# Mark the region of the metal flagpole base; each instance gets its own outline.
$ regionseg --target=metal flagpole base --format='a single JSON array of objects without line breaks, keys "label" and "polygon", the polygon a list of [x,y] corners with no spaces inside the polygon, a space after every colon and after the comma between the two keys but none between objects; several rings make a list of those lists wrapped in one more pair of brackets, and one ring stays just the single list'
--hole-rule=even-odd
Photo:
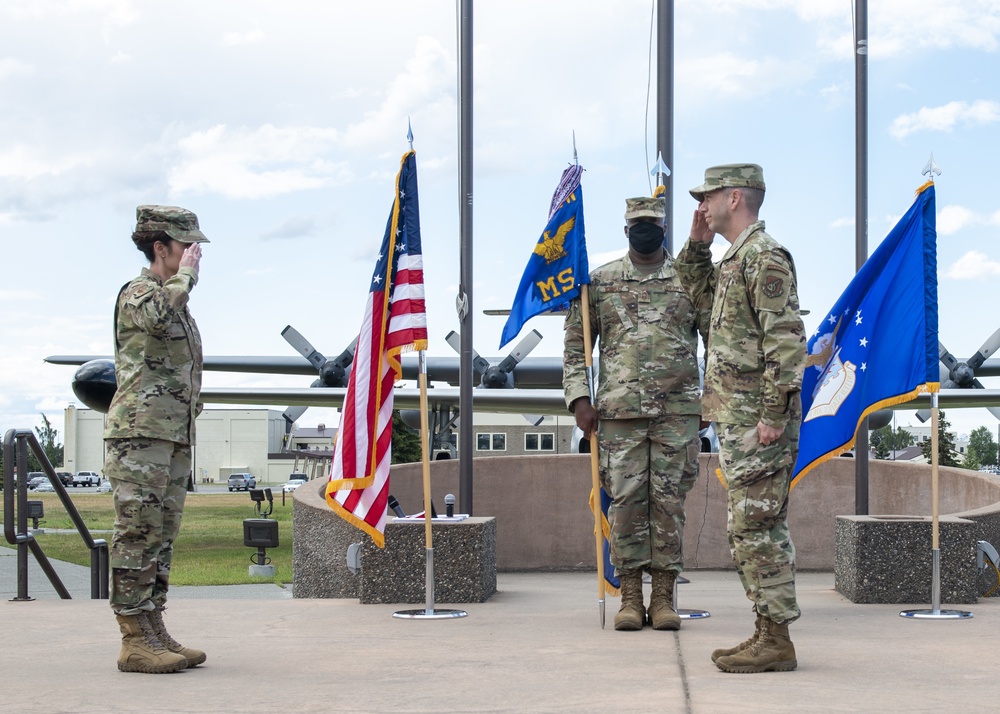
[{"label": "metal flagpole base", "polygon": [[426,548],[425,588],[426,598],[426,607],[422,609],[404,610],[393,613],[393,617],[403,619],[452,619],[466,617],[468,613],[462,610],[448,609],[434,609],[433,548]]},{"label": "metal flagpole base", "polygon": [[906,618],[919,619],[968,619],[973,617],[971,612],[959,610],[941,610],[940,605],[940,550],[936,548],[932,550],[932,605],[931,609],[905,610],[900,612],[899,616]]},{"label": "metal flagpole base", "polygon": [[698,619],[705,619],[711,617],[711,613],[705,610],[695,609],[682,609],[677,607],[678,598],[677,595],[677,585],[684,583],[689,583],[690,581],[679,574],[675,581],[673,596],[673,604],[675,611],[681,620]]},{"label": "metal flagpole base", "polygon": [[968,619],[973,617],[972,612],[957,610],[942,610],[925,609],[921,610],[904,610],[899,613],[900,617],[916,619]]},{"label": "metal flagpole base", "polygon": [[469,614],[466,611],[453,609],[416,609],[412,610],[403,610],[392,613],[394,618],[407,619],[452,619],[465,617]]}]

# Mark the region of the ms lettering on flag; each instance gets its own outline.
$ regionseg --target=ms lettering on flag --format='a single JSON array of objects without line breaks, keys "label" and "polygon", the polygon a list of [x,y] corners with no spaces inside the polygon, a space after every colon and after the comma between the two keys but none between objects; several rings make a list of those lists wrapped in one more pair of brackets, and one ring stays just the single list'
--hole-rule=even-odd
[{"label": "ms lettering on flag", "polygon": [[400,354],[405,351],[427,349],[427,337],[415,153],[409,150],[402,158],[396,181],[396,193],[371,282],[344,404],[326,494],[327,504],[346,520],[368,533],[379,547],[383,547],[389,485],[394,383],[401,378]]},{"label": "ms lettering on flag", "polygon": [[534,248],[522,277],[507,321],[502,332],[500,344],[501,348],[515,338],[527,320],[543,312],[567,308],[571,300],[579,295],[581,285],[590,282],[585,237],[582,188],[580,184],[583,169],[576,164],[565,169],[551,201],[549,220]]}]

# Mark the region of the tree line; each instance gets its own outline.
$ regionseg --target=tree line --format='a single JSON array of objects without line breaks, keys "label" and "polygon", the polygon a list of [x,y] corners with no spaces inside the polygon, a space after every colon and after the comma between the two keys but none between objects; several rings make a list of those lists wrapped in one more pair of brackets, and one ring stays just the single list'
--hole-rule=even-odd
[{"label": "tree line", "polygon": [[[985,467],[998,464],[998,445],[991,430],[984,426],[974,429],[969,436],[969,443],[963,460],[957,449],[954,435],[951,431],[951,426],[944,411],[939,411],[938,428],[938,463],[942,466],[952,466],[975,470]],[[871,432],[869,443],[875,451],[875,459],[888,459],[893,452],[901,450],[913,445],[915,441],[913,434],[900,427],[894,429],[888,425]],[[929,439],[920,443],[921,452],[929,464],[932,458],[932,441]]]}]

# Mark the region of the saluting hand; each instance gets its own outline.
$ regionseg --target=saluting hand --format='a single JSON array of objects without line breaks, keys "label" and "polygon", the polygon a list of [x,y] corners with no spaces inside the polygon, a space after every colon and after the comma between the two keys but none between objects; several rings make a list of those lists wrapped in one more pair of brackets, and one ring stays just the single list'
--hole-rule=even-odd
[{"label": "saluting hand", "polygon": [[201,255],[200,243],[191,243],[184,251],[181,259],[179,263],[179,267],[191,267],[198,273]]},{"label": "saluting hand", "polygon": [[696,209],[694,212],[690,234],[690,239],[695,242],[700,242],[711,243],[714,239],[715,233],[708,225],[708,223],[703,213]]}]

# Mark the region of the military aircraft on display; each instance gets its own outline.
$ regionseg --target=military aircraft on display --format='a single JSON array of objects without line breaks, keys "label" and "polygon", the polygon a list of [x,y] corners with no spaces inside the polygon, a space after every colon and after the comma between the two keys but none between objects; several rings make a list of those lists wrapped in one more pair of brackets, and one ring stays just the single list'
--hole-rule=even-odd
[{"label": "military aircraft on display", "polygon": [[[284,414],[288,428],[310,406],[341,407],[344,398],[353,355],[353,345],[329,360],[295,329],[288,325],[281,334],[302,356],[208,356],[204,361],[206,370],[250,373],[319,375],[308,388],[203,388],[202,398],[205,403],[245,405],[274,404],[289,405]],[[533,329],[504,359],[488,360],[474,353],[473,366],[480,387],[473,390],[473,407],[478,412],[522,414],[532,423],[538,423],[541,415],[567,415],[562,386],[562,359],[558,357],[526,358],[541,340],[541,335]],[[989,359],[1000,346],[999,328],[970,359],[958,360],[941,344],[941,388],[938,405],[943,409],[986,407],[1000,420],[1000,389],[986,389],[978,378],[1000,376],[1000,359]],[[460,368],[459,357],[426,357],[427,383],[440,383],[427,389],[432,452],[454,455],[452,434],[458,419]],[[116,387],[113,360],[109,356],[58,355],[45,358],[50,364],[81,365],[73,377],[73,391],[83,404],[98,411],[106,411]],[[420,394],[418,388],[401,386],[394,389],[394,405],[412,428],[419,428]],[[415,355],[402,355],[403,380],[417,380],[418,366]],[[892,407],[896,409],[921,409],[918,419],[930,405],[930,395],[921,395],[912,401]],[[703,429],[702,438],[703,450],[714,450],[714,434]],[[888,422],[886,409],[879,420],[872,414],[871,429]],[[457,351],[458,334],[452,331],[445,339]]]},{"label": "military aircraft on display", "polygon": [[[202,388],[202,398],[205,403],[255,405],[262,404],[289,405],[283,414],[287,431],[309,406],[340,407],[344,398],[354,352],[353,343],[333,359],[328,358],[290,325],[281,334],[302,357],[270,356],[209,356],[204,359],[204,370],[232,372],[318,375],[309,388]],[[472,365],[480,386],[474,392],[473,404],[476,411],[521,414],[533,424],[539,424],[543,415],[568,415],[562,391],[562,360],[559,356],[526,358],[543,338],[537,330],[533,330],[503,359],[488,360],[474,352]],[[448,387],[432,386],[427,390],[432,452],[454,455],[452,434],[458,419],[460,364],[459,357],[426,357],[427,383],[446,383]],[[109,356],[55,355],[44,360],[52,364],[81,365],[74,375],[72,386],[74,393],[83,404],[97,411],[106,412],[116,388],[113,359]],[[410,428],[419,428],[420,394],[416,387],[397,387],[394,391],[394,405]],[[417,381],[419,368],[416,355],[402,355],[403,380]],[[458,352],[459,335],[452,331],[445,340]]]}]

